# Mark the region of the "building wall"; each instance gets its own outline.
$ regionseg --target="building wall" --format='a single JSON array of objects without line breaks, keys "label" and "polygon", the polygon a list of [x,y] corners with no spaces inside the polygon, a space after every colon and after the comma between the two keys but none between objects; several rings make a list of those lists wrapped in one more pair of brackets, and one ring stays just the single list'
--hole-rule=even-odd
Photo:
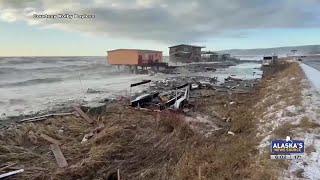
[{"label": "building wall", "polygon": [[108,54],[107,59],[108,57],[108,63],[112,65],[138,65],[138,53],[137,51],[129,50],[117,50],[115,51],[109,51]]},{"label": "building wall", "polygon": [[171,47],[169,51],[170,61],[187,62],[197,62],[201,61],[201,49],[200,47],[188,46],[179,46],[175,47]]},{"label": "building wall", "polygon": [[210,62],[219,61],[219,55],[217,54],[202,54],[201,57],[201,61]]},{"label": "building wall", "polygon": [[139,52],[139,58],[138,56],[139,62],[139,64],[157,63],[163,62],[162,52]]}]

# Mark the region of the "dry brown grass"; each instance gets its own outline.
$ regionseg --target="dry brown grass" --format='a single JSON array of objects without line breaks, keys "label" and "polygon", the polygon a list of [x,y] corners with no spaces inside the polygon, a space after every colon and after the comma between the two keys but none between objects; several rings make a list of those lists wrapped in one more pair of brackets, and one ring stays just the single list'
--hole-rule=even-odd
[{"label": "dry brown grass", "polygon": [[301,178],[306,178],[303,176],[304,170],[305,169],[299,169],[294,172],[296,176],[296,177]]},{"label": "dry brown grass", "polygon": [[[301,81],[304,76],[303,72],[297,63],[291,63],[283,62],[268,70],[261,84],[261,88],[259,92],[260,102],[259,100],[259,106],[255,106],[253,110],[256,118],[259,119],[263,119],[266,111],[272,106],[273,108],[273,113],[280,110],[288,106],[298,106],[302,104],[302,94],[301,90],[303,87]],[[256,170],[252,177],[255,179],[277,179],[284,169],[288,169],[288,163],[285,161],[274,161],[270,160],[270,156],[269,149],[266,149],[264,154],[260,157],[255,166],[254,166]],[[293,130],[298,125],[292,125],[291,122],[287,122],[274,129],[273,125],[264,127],[270,130],[272,137],[272,139],[285,138],[293,135]],[[274,121],[276,117],[275,114],[264,120],[265,124],[269,121]],[[289,112],[286,112],[282,115],[289,115]],[[260,100],[264,98],[264,103]]]},{"label": "dry brown grass", "polygon": [[252,150],[253,143],[239,137],[222,137],[212,145],[204,146],[197,147],[197,151],[186,153],[181,159],[177,167],[176,172],[176,179],[194,179],[198,177],[199,173],[198,169],[201,168],[201,175],[203,179],[235,179],[237,178],[242,179],[250,177],[251,172],[249,167],[250,165],[251,159],[250,155],[254,154]]},{"label": "dry brown grass", "polygon": [[253,165],[252,169],[254,169],[253,173],[252,171],[252,179],[263,180],[267,180],[271,179],[274,180],[279,179],[280,175],[281,174],[283,169],[287,169],[289,166],[288,162],[279,160],[281,161],[270,160],[270,153],[268,152],[261,154],[259,159],[257,156],[257,159],[256,164]]},{"label": "dry brown grass", "polygon": [[303,117],[300,122],[299,124],[292,124],[289,122],[286,123],[277,128],[273,131],[273,137],[276,139],[283,139],[287,137],[285,136],[294,136],[294,132],[293,131],[298,128],[300,128],[304,131],[308,131],[313,129],[318,128],[320,127],[320,125],[314,122],[311,122],[308,117]]},{"label": "dry brown grass", "polygon": [[[18,179],[84,179],[107,178],[119,169],[124,179],[159,179],[162,177],[171,177],[172,172],[175,165],[186,150],[197,136],[194,133],[181,119],[180,115],[170,112],[164,112],[160,114],[160,121],[156,122],[156,115],[151,112],[138,111],[120,106],[110,107],[108,111],[118,113],[108,113],[104,115],[93,125],[88,124],[83,119],[75,117],[67,117],[54,119],[50,119],[44,122],[25,124],[14,127],[1,133],[0,140],[0,166],[9,163],[17,163],[16,168],[25,168],[25,172],[15,177]],[[62,142],[61,149],[69,165],[66,169],[61,169],[57,167],[53,154],[49,149],[49,143],[40,138],[39,133],[44,133]],[[95,128],[99,124],[104,124],[105,128],[93,138],[84,144],[80,143],[85,134]]]},{"label": "dry brown grass", "polygon": [[299,127],[305,130],[319,128],[320,126],[318,123],[313,122],[307,117],[303,117],[300,122],[299,125],[295,126],[298,127]]},{"label": "dry brown grass", "polygon": [[308,154],[306,155],[310,155],[312,152],[316,152],[316,150],[313,144],[311,145],[307,147],[306,146],[305,152]]},{"label": "dry brown grass", "polygon": [[268,102],[264,105],[267,107],[276,104],[276,102],[284,101],[288,106],[293,105],[297,106],[301,105],[302,99],[301,89],[303,88],[301,81],[304,76],[303,72],[297,63],[287,63],[286,62],[276,65],[275,69],[272,74],[266,75],[265,79],[260,86],[264,87],[260,89],[260,96],[266,98],[268,97]]},{"label": "dry brown grass", "polygon": [[292,131],[294,127],[295,126],[289,123],[286,123],[277,128],[273,131],[273,138],[276,139],[284,139],[288,136],[293,136],[293,132]]},{"label": "dry brown grass", "polygon": [[[256,99],[256,96],[247,94],[248,95],[231,96],[233,97],[221,96],[211,97],[207,99],[203,99],[201,103],[198,104],[196,108],[203,113],[215,116],[218,111],[220,117],[230,117],[231,121],[229,129],[236,134],[233,136],[225,134],[216,135],[208,138],[202,141],[198,141],[195,147],[186,152],[182,157],[176,167],[175,172],[175,179],[199,179],[199,167],[202,180],[203,179],[250,179],[253,175],[251,168],[252,164],[257,153],[256,146],[256,142],[255,129],[256,121],[250,109]],[[230,100],[237,102],[245,102],[233,107],[224,106],[229,104]],[[221,105],[216,105],[218,101]]]}]

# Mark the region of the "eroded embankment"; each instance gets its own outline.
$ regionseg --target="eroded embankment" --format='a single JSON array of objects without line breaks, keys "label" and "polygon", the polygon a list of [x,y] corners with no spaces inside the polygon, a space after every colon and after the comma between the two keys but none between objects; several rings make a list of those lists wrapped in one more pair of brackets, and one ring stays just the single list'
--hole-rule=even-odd
[{"label": "eroded embankment", "polygon": [[[260,142],[258,147],[260,154],[257,165],[262,169],[265,169],[264,173],[268,173],[269,176],[277,179],[308,178],[315,179],[320,177],[320,165],[318,162],[320,148],[319,143],[320,136],[318,135],[320,131],[319,118],[319,107],[320,97],[318,93],[312,90],[299,64],[295,62],[279,64],[277,68],[282,70],[274,73],[266,73],[267,75],[261,83],[260,95],[260,101],[254,107],[255,116],[257,119],[257,137]],[[306,149],[305,157],[301,160],[270,160],[270,142],[274,139],[285,139],[287,135],[293,139],[304,140]]]},{"label": "eroded embankment", "polygon": [[[268,138],[288,136],[280,128],[288,121],[293,122],[302,110],[298,107],[303,104],[301,88],[303,74],[297,64],[284,63],[279,65],[264,77],[261,84],[250,93],[238,94],[218,93],[212,90],[210,96],[200,98],[194,101],[192,110],[186,114],[180,112],[164,111],[160,113],[133,109],[119,103],[113,104],[106,107],[106,111],[101,114],[95,114],[90,117],[95,120],[93,124],[88,123],[79,117],[70,116],[49,119],[42,122],[23,124],[14,126],[0,133],[0,157],[1,167],[9,165],[6,169],[0,168],[0,174],[14,168],[24,168],[25,172],[13,177],[17,179],[112,179],[116,177],[118,169],[123,179],[276,179],[281,172],[289,167],[289,163],[269,160],[267,146]],[[49,147],[50,143],[40,134],[45,134],[59,141],[61,150],[69,164],[64,168],[58,168],[54,157]],[[318,127],[312,121],[303,117],[291,127]],[[84,136],[89,134],[91,138],[82,143]],[[281,119],[280,116],[277,110],[282,110]]]}]

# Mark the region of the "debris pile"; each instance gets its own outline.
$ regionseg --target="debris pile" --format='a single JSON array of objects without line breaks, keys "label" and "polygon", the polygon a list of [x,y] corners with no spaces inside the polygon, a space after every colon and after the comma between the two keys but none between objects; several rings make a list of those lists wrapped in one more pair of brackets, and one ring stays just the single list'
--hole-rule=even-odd
[{"label": "debris pile", "polygon": [[167,78],[163,80],[157,81],[151,83],[150,88],[151,90],[164,91],[168,91],[176,88],[177,86],[182,85],[187,83],[193,85],[192,87],[196,87],[201,86],[205,87],[206,86],[211,86],[215,85],[218,81],[217,82],[217,77],[212,77],[214,78],[209,77],[197,76],[179,76],[177,77],[173,77]]},{"label": "debris pile", "polygon": [[[105,106],[105,112],[102,114],[90,116],[81,109],[75,108],[75,112],[80,112],[79,117],[74,115],[70,115],[55,117],[49,117],[45,120],[27,123],[19,124],[0,132],[0,176],[5,177],[12,176],[12,179],[77,179],[81,178],[90,179],[97,177],[109,178],[120,175],[125,179],[159,179],[163,177],[170,177],[173,172],[174,167],[178,162],[187,147],[191,145],[196,135],[183,120],[182,116],[173,112],[165,111],[158,113],[146,111],[139,111],[124,105],[114,104],[110,106]],[[88,118],[92,120],[88,122]]]},{"label": "debris pile", "polygon": [[[143,82],[132,84],[131,87],[147,83],[150,83],[149,89],[142,92],[144,93],[133,95],[131,102],[131,106],[136,107],[143,108],[147,108],[155,110],[162,110],[168,108],[176,109],[180,109],[189,104],[190,106],[190,98],[197,98],[206,97],[219,94],[220,93],[228,95],[233,93],[237,94],[241,94],[250,93],[257,85],[259,81],[258,79],[250,80],[245,80],[229,76],[222,84],[217,84],[217,78],[204,77],[200,76],[188,77],[179,76],[181,77],[174,77],[168,78],[164,80],[152,82],[150,80]],[[215,91],[204,91],[206,89]]]},{"label": "debris pile", "polygon": [[225,81],[219,88],[220,91],[226,91],[230,90],[234,93],[250,93],[254,87],[256,87],[259,83],[259,79],[248,80],[244,80],[242,79],[236,78],[229,76],[229,77],[225,79]]}]

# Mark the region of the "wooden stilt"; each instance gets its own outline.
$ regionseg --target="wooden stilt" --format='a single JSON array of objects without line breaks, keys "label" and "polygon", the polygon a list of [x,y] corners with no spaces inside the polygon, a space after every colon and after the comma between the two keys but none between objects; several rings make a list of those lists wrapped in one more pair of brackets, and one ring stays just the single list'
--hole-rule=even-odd
[{"label": "wooden stilt", "polygon": [[117,180],[120,180],[120,170],[118,168],[117,173]]}]

